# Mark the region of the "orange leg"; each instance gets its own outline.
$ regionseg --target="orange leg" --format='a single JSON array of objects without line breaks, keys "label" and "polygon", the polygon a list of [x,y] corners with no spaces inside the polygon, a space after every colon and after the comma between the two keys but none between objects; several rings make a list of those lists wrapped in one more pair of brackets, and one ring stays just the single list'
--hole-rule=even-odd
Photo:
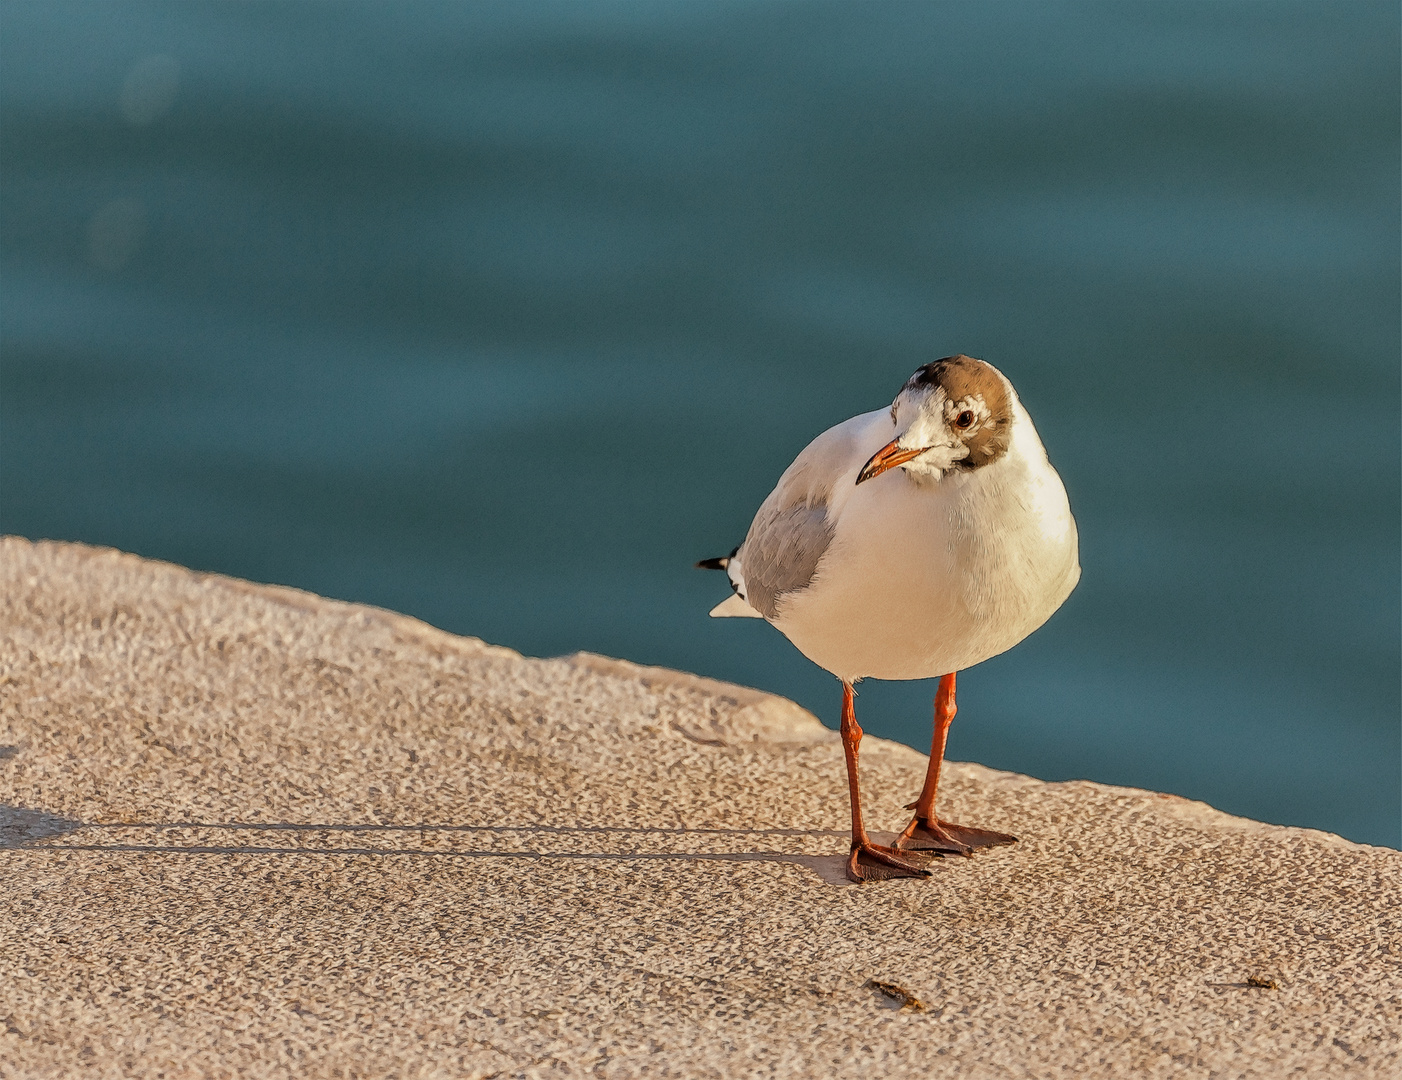
[{"label": "orange leg", "polygon": [[858,882],[907,877],[927,877],[930,873],[914,858],[889,847],[873,843],[865,830],[862,817],[858,773],[858,751],[863,732],[855,719],[853,687],[844,680],[841,729],[849,783],[852,828],[851,852],[847,867],[847,877]]},{"label": "orange leg", "polygon": [[1017,838],[1008,834],[958,825],[951,822],[941,822],[935,811],[940,773],[945,751],[948,729],[957,711],[955,699],[955,672],[941,677],[934,704],[934,730],[929,764],[924,784],[917,800],[907,808],[915,810],[913,818],[896,842],[897,849],[969,855],[976,849],[1015,843]]}]

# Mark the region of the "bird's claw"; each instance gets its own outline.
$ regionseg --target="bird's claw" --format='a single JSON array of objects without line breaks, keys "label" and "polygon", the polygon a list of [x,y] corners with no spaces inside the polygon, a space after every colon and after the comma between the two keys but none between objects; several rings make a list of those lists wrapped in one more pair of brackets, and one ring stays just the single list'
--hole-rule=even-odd
[{"label": "bird's claw", "polygon": [[921,878],[930,876],[930,871],[924,867],[931,859],[922,852],[901,852],[893,848],[867,842],[853,845],[847,866],[847,877],[854,882],[864,882],[913,877]]}]

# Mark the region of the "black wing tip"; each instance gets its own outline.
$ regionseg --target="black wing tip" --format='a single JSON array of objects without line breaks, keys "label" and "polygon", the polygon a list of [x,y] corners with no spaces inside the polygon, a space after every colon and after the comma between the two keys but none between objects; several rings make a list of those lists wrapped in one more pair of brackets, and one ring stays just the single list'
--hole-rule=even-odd
[{"label": "black wing tip", "polygon": [[729,556],[704,559],[695,564],[695,568],[709,570],[723,570],[727,569],[729,561],[738,553],[738,545],[730,552]]}]

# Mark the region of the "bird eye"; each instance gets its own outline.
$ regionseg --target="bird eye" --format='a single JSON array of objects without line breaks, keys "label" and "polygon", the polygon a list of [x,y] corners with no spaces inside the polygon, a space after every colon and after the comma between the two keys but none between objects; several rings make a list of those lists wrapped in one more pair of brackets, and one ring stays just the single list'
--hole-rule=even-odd
[{"label": "bird eye", "polygon": [[961,429],[967,428],[974,422],[974,415],[972,411],[966,410],[958,415],[955,421],[956,426]]}]

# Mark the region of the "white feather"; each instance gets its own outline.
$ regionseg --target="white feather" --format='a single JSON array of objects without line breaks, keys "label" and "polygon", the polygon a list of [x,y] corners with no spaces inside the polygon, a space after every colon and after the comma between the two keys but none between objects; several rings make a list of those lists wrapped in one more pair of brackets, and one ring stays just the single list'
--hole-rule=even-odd
[{"label": "white feather", "polygon": [[760,613],[751,607],[737,594],[733,594],[714,608],[709,613],[711,617],[738,617],[759,618],[763,617]]}]

